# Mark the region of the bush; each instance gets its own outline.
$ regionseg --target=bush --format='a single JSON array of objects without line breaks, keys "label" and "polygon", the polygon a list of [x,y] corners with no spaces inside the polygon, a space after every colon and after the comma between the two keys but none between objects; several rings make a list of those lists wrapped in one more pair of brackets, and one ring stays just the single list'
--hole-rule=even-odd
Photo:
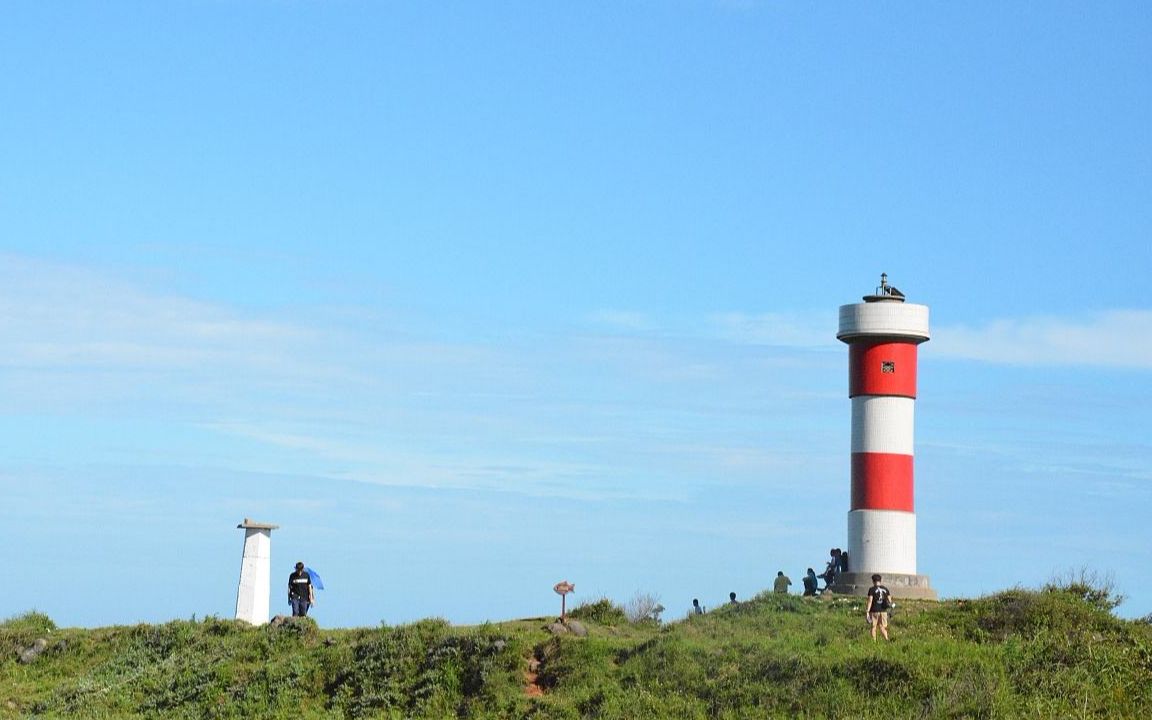
[{"label": "bush", "polygon": [[1044,592],[1062,593],[1074,596],[1100,609],[1110,611],[1119,606],[1127,598],[1116,592],[1114,578],[1109,574],[1102,574],[1087,568],[1081,568],[1077,570],[1070,570],[1051,579],[1043,588]]},{"label": "bush", "polygon": [[661,620],[660,615],[665,608],[659,601],[659,596],[649,593],[642,592],[638,590],[625,606],[625,613],[628,620],[633,623],[652,623],[659,624]]},{"label": "bush", "polygon": [[57,629],[56,625],[47,614],[33,610],[20,615],[11,617],[0,623],[0,629],[25,631],[42,635],[50,633]]},{"label": "bush", "polygon": [[445,620],[432,619],[394,628],[381,628],[364,638],[352,649],[351,658],[327,688],[331,708],[352,717],[433,717],[454,716],[481,700],[494,701],[495,689],[507,690],[507,678],[521,670],[522,657],[510,638],[487,627],[464,633],[452,629]]},{"label": "bush", "polygon": [[11,617],[0,624],[0,652],[18,654],[22,652],[34,643],[38,638],[45,638],[56,629],[55,623],[45,614],[35,611],[31,611],[22,615]]},{"label": "bush", "polygon": [[275,642],[281,639],[294,638],[309,641],[315,641],[318,635],[318,626],[315,620],[309,617],[290,617],[276,620],[260,627],[260,632],[264,634],[270,642]]},{"label": "bush", "polygon": [[1110,612],[1110,598],[1087,597],[1080,588],[1066,588],[1049,586],[1040,592],[1018,588],[958,604],[953,608],[941,608],[936,617],[968,640],[984,643],[1001,642],[1013,637],[1031,639],[1043,633],[1056,633],[1077,637],[1087,632],[1110,633],[1116,630],[1119,622]]},{"label": "bush", "polygon": [[624,608],[614,603],[609,598],[602,598],[582,603],[567,613],[570,618],[593,622],[603,625],[618,625],[628,622],[627,614]]}]

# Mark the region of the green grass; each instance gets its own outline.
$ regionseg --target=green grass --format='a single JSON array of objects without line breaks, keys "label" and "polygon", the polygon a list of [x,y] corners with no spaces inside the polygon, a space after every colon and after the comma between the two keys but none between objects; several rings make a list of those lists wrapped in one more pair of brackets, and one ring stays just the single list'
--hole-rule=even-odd
[{"label": "green grass", "polygon": [[[216,618],[93,630],[58,628],[43,614],[31,613],[0,623],[0,717],[166,718],[840,718],[875,716],[890,718],[1139,717],[1152,703],[1152,624],[1116,619],[1113,599],[1071,583],[1035,591],[1016,589],[977,599],[939,603],[902,601],[892,620],[893,643],[871,642],[859,598],[808,599],[770,594],[673,624],[630,623],[611,601],[597,601],[577,613],[590,632],[588,638],[549,635],[543,618],[458,629],[434,619],[397,627],[325,631],[309,620],[257,628]],[[18,653],[39,638],[48,640],[48,649],[32,664],[17,663]]]}]

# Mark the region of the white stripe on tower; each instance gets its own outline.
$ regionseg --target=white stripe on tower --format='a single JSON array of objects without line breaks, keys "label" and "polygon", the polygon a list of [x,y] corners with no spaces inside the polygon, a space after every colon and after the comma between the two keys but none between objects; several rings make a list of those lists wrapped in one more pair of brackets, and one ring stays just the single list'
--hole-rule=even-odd
[{"label": "white stripe on tower", "polygon": [[914,417],[914,399],[905,397],[864,395],[851,398],[852,408],[852,453],[880,453],[913,455]]}]

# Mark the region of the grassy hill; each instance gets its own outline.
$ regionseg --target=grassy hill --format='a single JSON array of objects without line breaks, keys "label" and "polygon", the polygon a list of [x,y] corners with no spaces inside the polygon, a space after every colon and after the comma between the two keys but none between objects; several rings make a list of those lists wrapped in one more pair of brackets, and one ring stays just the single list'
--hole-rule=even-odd
[{"label": "grassy hill", "polygon": [[[542,618],[458,629],[434,619],[397,627],[325,630],[306,620],[256,628],[216,618],[127,627],[59,629],[43,614],[31,613],[0,623],[0,717],[163,718],[658,718],[992,718],[1143,717],[1152,704],[1152,624],[1115,618],[1109,593],[1078,582],[1033,591],[1015,589],[983,598],[935,603],[902,601],[893,616],[891,644],[869,640],[859,598],[813,599],[768,594],[691,619],[663,625],[627,622],[619,608],[604,600],[580,609],[589,636],[550,635]],[[23,664],[17,657],[39,639],[48,641],[38,658]]]}]

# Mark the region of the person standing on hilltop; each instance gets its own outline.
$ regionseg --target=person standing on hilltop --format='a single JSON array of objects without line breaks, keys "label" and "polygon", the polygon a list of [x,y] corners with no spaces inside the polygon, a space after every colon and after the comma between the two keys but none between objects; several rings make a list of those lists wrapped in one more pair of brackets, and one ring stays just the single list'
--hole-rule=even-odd
[{"label": "person standing on hilltop", "polygon": [[868,606],[866,616],[871,626],[871,640],[876,641],[876,632],[878,626],[886,642],[889,638],[888,632],[888,614],[892,605],[890,591],[885,586],[881,585],[882,576],[874,573],[871,577],[873,585],[868,591]]},{"label": "person standing on hilltop", "polygon": [[788,587],[793,583],[788,577],[784,575],[783,571],[778,571],[777,577],[775,578],[774,585],[774,593],[787,594],[788,592]]},{"label": "person standing on hilltop", "polygon": [[310,575],[302,562],[296,562],[295,571],[290,574],[288,582],[288,598],[293,617],[306,617],[309,609],[314,602],[314,592]]}]

